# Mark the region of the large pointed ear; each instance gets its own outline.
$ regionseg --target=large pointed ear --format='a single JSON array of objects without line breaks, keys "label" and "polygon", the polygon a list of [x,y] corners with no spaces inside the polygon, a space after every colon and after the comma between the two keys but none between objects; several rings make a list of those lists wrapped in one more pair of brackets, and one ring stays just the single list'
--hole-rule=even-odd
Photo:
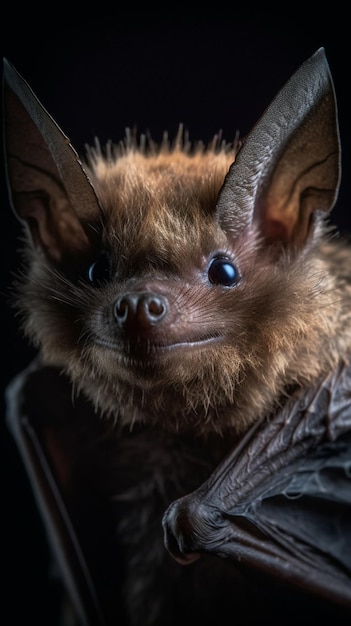
[{"label": "large pointed ear", "polygon": [[28,85],[8,61],[4,58],[4,83],[3,87],[4,109],[5,158],[10,196],[13,208],[17,217],[28,225],[35,245],[40,246],[53,262],[61,262],[77,255],[87,253],[94,235],[92,224],[100,214],[100,206],[94,190],[70,141],[40,103]]},{"label": "large pointed ear", "polygon": [[336,103],[333,84],[325,54],[322,47],[304,63],[280,91],[246,138],[227,176],[219,196],[217,208],[219,221],[224,230],[235,235],[244,227],[255,223],[265,240],[301,247],[307,239],[316,215],[327,215],[336,201],[340,177],[340,150]]}]

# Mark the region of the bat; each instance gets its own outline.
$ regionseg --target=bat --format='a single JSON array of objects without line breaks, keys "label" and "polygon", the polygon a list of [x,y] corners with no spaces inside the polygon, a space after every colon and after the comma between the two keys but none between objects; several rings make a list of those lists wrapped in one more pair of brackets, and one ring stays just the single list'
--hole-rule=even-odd
[{"label": "bat", "polygon": [[351,253],[349,245],[331,226],[328,218],[337,199],[340,180],[340,147],[335,90],[323,47],[303,63],[281,89],[246,137],[227,142],[218,133],[209,145],[191,141],[181,125],[173,143],[166,134],[160,144],[127,129],[124,140],[102,147],[97,139],[82,158],[9,61],[4,60],[4,122],[6,170],[11,204],[23,231],[23,262],[13,288],[13,302],[25,336],[38,351],[37,359],[7,387],[7,418],[29,475],[68,598],[61,611],[73,612],[75,624],[172,625],[184,619],[207,626],[232,617],[236,624],[275,623],[293,623],[310,613],[347,623],[351,613],[350,571],[350,423],[349,394],[351,333]]}]

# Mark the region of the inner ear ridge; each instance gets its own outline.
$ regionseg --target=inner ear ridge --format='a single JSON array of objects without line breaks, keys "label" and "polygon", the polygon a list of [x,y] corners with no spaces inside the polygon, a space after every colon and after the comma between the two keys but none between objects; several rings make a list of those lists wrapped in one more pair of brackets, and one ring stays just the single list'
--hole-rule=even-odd
[{"label": "inner ear ridge", "polygon": [[86,250],[89,245],[89,240],[75,212],[70,205],[65,188],[61,180],[50,171],[34,163],[30,163],[16,156],[9,159],[12,164],[10,168],[11,176],[12,200],[19,218],[27,224],[34,243],[36,247],[41,247],[48,257],[58,263],[64,256]]}]

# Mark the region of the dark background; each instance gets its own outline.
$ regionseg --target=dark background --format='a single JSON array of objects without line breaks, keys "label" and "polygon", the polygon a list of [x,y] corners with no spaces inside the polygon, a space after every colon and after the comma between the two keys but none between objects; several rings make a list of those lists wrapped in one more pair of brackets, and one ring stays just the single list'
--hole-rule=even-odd
[{"label": "dark background", "polygon": [[[8,9],[1,23],[1,54],[10,60],[30,84],[41,101],[63,129],[79,153],[97,136],[103,142],[122,139],[125,127],[137,125],[140,131],[149,130],[156,141],[166,129],[172,137],[182,121],[192,140],[202,139],[207,143],[220,128],[227,140],[232,141],[236,130],[245,135],[281,86],[305,59],[321,46],[325,47],[338,96],[340,130],[343,152],[343,173],[338,203],[333,212],[332,220],[343,232],[351,229],[350,149],[349,36],[346,31],[348,19],[344,13],[305,16],[301,10],[283,5],[284,15],[252,10],[247,14],[232,7],[230,15],[217,4],[215,8],[190,16],[181,8],[170,8],[166,11],[123,10],[90,16],[88,7],[79,19],[62,10],[55,13],[52,5],[47,9],[51,16]],[[54,624],[51,614],[53,598],[47,585],[47,553],[44,533],[20,459],[6,427],[4,405],[2,400],[1,420],[2,532],[1,561],[3,598],[9,603],[10,617],[8,623],[21,625],[23,617],[37,626]],[[20,337],[17,322],[8,304],[8,290],[17,262],[17,241],[19,226],[10,209],[2,165],[1,170],[1,235],[2,387],[31,360],[34,353]]]}]

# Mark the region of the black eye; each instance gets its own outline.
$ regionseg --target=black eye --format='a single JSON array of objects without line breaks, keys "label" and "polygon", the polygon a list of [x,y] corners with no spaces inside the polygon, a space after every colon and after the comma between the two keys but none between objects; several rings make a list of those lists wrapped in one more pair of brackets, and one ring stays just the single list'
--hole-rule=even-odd
[{"label": "black eye", "polygon": [[217,285],[221,285],[229,287],[237,283],[239,278],[238,272],[236,268],[231,261],[225,258],[214,258],[209,267],[208,271],[208,275],[210,282]]},{"label": "black eye", "polygon": [[99,284],[107,281],[110,277],[111,269],[110,264],[110,260],[106,252],[101,252],[98,257],[90,266],[88,270],[87,276],[89,281],[93,284]]}]

